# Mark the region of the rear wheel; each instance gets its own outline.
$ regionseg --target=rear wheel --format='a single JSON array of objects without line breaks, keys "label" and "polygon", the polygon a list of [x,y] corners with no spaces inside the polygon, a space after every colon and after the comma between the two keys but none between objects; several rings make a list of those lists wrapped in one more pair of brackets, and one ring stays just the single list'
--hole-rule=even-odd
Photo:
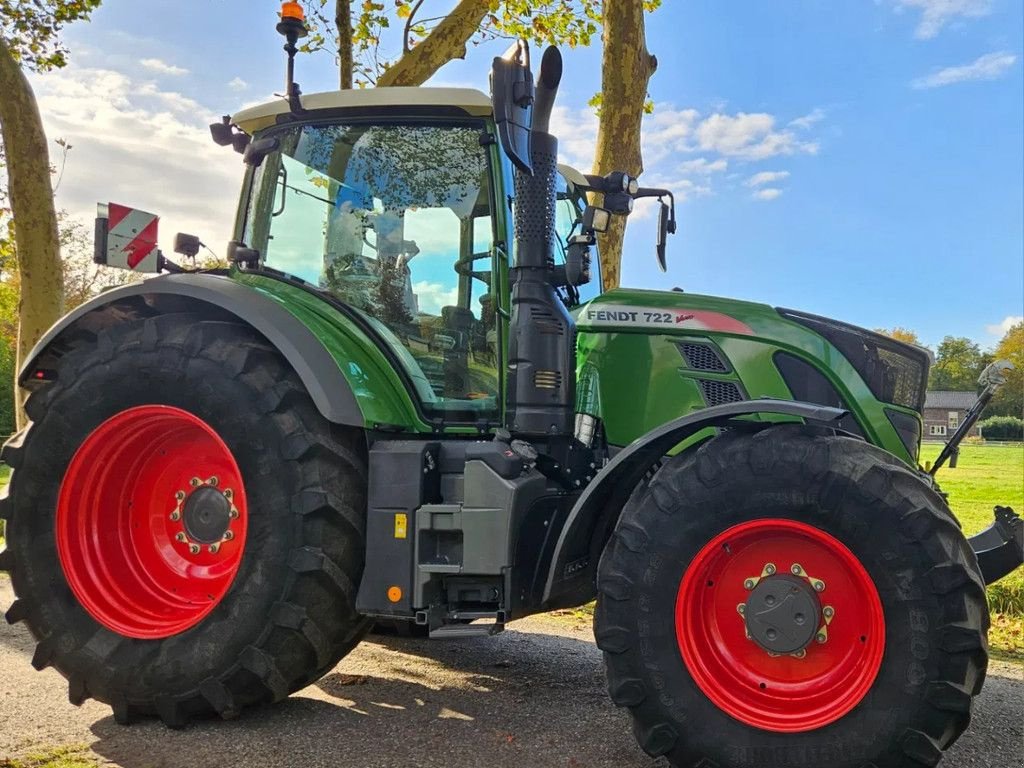
[{"label": "rear wheel", "polygon": [[39,669],[52,665],[68,678],[72,704],[91,697],[111,705],[119,722],[156,713],[170,726],[183,726],[190,717],[212,713],[231,718],[246,706],[281,699],[323,675],[363,637],[369,623],[355,611],[355,588],[363,569],[366,471],[359,435],[333,427],[320,416],[295,374],[266,342],[243,326],[178,315],[135,322],[80,343],[58,363],[55,380],[28,399],[29,428],[5,446],[2,457],[13,469],[8,497],[0,508],[7,520],[7,550],[2,557],[18,598],[7,614],[8,621],[24,620],[38,641],[32,663]]},{"label": "rear wheel", "polygon": [[632,711],[637,739],[651,755],[666,755],[674,766],[691,766],[885,768],[933,766],[968,725],[972,698],[979,692],[985,675],[988,619],[983,587],[972,551],[940,497],[883,451],[853,439],[809,434],[804,428],[787,426],[749,435],[725,435],[668,462],[629,502],[599,567],[595,635],[605,654],[612,699]]}]

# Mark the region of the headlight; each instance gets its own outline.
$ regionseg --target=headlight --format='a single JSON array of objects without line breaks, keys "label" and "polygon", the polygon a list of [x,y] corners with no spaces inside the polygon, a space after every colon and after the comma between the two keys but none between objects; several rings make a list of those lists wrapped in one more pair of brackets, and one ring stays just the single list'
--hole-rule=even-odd
[{"label": "headlight", "polygon": [[843,354],[864,380],[876,398],[881,401],[921,411],[923,406],[931,358],[926,350],[858,327],[830,319],[786,309],[779,309],[780,314],[811,329],[824,337]]}]

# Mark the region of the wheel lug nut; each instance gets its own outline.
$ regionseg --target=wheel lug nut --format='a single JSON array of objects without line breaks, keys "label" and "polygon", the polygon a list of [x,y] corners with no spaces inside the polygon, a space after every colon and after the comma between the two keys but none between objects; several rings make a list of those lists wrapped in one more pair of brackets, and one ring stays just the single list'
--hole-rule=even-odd
[{"label": "wheel lug nut", "polygon": [[737,607],[737,610],[741,615],[745,613],[745,604],[740,603]]},{"label": "wheel lug nut", "polygon": [[791,568],[791,572],[795,575],[801,575],[803,571],[802,567],[798,564],[793,564]]},{"label": "wheel lug nut", "polygon": [[768,563],[764,570],[766,574],[770,575],[774,575],[776,572],[776,567],[773,563]]},{"label": "wheel lug nut", "polygon": [[229,517],[232,519],[236,519],[239,517],[239,513],[237,509],[238,508],[232,507],[229,513]]},{"label": "wheel lug nut", "polygon": [[176,541],[181,542],[185,542],[186,540],[186,534],[183,532],[178,532],[175,536]]},{"label": "wheel lug nut", "polygon": [[792,654],[795,658],[801,659],[805,658],[807,654],[805,649],[802,649]]},{"label": "wheel lug nut", "polygon": [[200,553],[201,547],[197,544],[194,543],[189,546],[190,553],[194,555]]},{"label": "wheel lug nut", "polygon": [[816,579],[813,583],[814,590],[818,592],[822,592],[825,590],[826,586],[824,582]]},{"label": "wheel lug nut", "polygon": [[216,554],[219,550],[220,546],[218,543],[214,543],[209,545],[209,552],[212,554]]},{"label": "wheel lug nut", "polygon": [[744,582],[744,588],[748,590],[754,589],[755,583],[753,579],[746,579]]},{"label": "wheel lug nut", "polygon": [[234,536],[234,534],[232,531],[228,530],[229,531],[226,531],[223,537],[224,541],[229,541],[233,540]]},{"label": "wheel lug nut", "polygon": [[823,609],[823,614],[825,618],[831,619],[834,615],[834,609],[830,606],[825,606]]},{"label": "wheel lug nut", "polygon": [[207,484],[214,487],[218,486],[219,480],[216,476],[212,476],[207,480]]},{"label": "wheel lug nut", "polygon": [[190,485],[194,488],[198,487],[202,484],[201,480],[197,477],[193,477],[190,481]]},{"label": "wheel lug nut", "polygon": [[175,522],[181,519],[181,514],[177,509],[170,514],[170,520]]},{"label": "wheel lug nut", "polygon": [[177,501],[181,502],[186,498],[186,494],[184,490],[180,490],[175,493],[175,497]]},{"label": "wheel lug nut", "polygon": [[824,644],[827,640],[827,636],[823,633],[819,633],[816,635],[816,639],[819,644]]},{"label": "wheel lug nut", "polygon": [[231,489],[225,489],[223,492],[224,497],[230,501],[233,497],[233,493]]}]

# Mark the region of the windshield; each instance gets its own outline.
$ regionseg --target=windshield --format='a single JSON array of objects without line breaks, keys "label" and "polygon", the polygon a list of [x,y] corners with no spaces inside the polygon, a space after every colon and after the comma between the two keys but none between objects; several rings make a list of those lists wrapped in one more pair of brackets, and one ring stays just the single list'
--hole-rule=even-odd
[{"label": "windshield", "polygon": [[480,142],[482,126],[421,124],[315,124],[274,130],[281,146],[255,172],[249,198],[244,237],[247,244],[261,252],[265,264],[313,283],[364,314],[406,368],[425,410],[477,420],[498,408],[498,342],[495,303],[491,294],[493,229],[489,166],[486,151]]}]

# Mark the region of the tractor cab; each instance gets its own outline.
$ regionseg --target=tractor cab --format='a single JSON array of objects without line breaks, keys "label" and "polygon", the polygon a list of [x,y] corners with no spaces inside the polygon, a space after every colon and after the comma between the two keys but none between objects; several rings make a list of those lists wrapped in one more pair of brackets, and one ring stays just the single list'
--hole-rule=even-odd
[{"label": "tractor cab", "polygon": [[[496,421],[499,415],[500,371],[508,328],[515,192],[511,164],[497,143],[490,97],[470,89],[389,88],[378,91],[355,90],[305,96],[302,115],[293,115],[286,100],[253,108],[230,118],[243,138],[248,167],[232,251],[241,267],[278,270],[310,284],[362,315],[400,361],[426,414],[449,421]],[[563,165],[556,179],[555,267],[564,276],[567,263],[579,258],[572,242],[588,206],[577,172]],[[595,265],[587,276],[556,281],[562,301],[570,308],[598,295],[600,282]]]}]

